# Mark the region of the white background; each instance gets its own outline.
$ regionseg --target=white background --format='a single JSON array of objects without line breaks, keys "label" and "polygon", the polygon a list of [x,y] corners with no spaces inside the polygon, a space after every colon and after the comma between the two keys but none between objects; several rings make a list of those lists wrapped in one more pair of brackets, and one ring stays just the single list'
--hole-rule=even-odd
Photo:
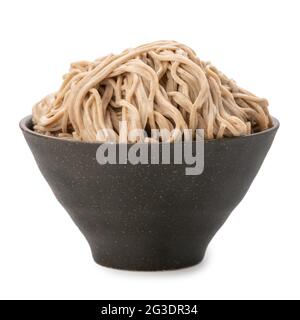
[{"label": "white background", "polygon": [[[141,1],[53,1],[10,1],[0,1],[0,55],[1,133],[0,268],[0,298],[53,299],[135,299],[277,299],[300,298],[300,224],[299,195],[300,59],[299,37],[300,23],[299,1],[188,1]],[[93,262],[87,242],[54,197],[39,171],[18,127],[19,120],[30,113],[32,105],[46,94],[56,90],[61,82],[61,76],[68,70],[69,62],[86,59],[94,59],[111,52],[118,53],[125,48],[160,39],[173,39],[184,43],[195,49],[201,59],[210,61],[245,88],[269,99],[271,113],[281,121],[281,127],[270,151],[248,194],[210,244],[204,262],[196,267],[170,272],[142,273],[111,270],[97,265]]]}]

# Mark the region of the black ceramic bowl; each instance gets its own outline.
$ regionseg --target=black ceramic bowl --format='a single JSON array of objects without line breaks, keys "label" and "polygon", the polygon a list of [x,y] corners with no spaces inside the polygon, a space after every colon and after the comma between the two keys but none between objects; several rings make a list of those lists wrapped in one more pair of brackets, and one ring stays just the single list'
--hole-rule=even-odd
[{"label": "black ceramic bowl", "polygon": [[96,152],[99,144],[70,141],[41,135],[32,130],[31,116],[27,116],[20,123],[20,127],[42,173],[59,201],[67,211],[88,241],[95,261],[102,265],[115,268],[131,270],[167,270],[191,266],[200,262],[203,258],[209,242],[247,192],[269,149],[280,123],[274,118],[274,127],[262,132],[243,137],[205,141],[205,158],[204,170],[201,175],[185,175],[185,165],[172,164],[168,165],[131,165],[100,165],[96,160]]}]

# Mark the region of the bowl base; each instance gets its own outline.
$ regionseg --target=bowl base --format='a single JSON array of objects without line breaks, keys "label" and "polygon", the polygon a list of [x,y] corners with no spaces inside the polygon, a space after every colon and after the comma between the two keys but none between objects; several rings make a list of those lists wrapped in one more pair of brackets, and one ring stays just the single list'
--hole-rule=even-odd
[{"label": "bowl base", "polygon": [[204,258],[205,254],[204,254],[199,257],[192,259],[184,261],[173,261],[173,263],[167,262],[169,263],[157,263],[151,262],[143,263],[142,260],[138,262],[133,263],[123,262],[125,263],[120,262],[116,263],[116,261],[112,261],[105,259],[93,256],[94,261],[99,265],[105,267],[119,270],[130,271],[152,272],[159,271],[169,271],[192,267],[202,262]]}]

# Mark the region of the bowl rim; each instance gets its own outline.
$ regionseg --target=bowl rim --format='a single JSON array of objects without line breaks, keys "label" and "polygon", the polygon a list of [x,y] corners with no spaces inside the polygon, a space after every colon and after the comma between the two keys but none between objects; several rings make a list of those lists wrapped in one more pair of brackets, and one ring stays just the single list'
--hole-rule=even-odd
[{"label": "bowl rim", "polygon": [[[19,126],[22,131],[25,132],[29,133],[31,135],[36,136],[43,139],[51,140],[63,143],[82,144],[93,144],[100,145],[103,143],[95,141],[93,142],[86,141],[82,141],[66,139],[53,136],[49,136],[36,132],[30,128],[29,129],[29,124],[32,119],[32,115],[29,115],[25,117],[19,122]],[[273,122],[273,126],[265,130],[255,133],[248,135],[233,137],[229,137],[217,139],[205,139],[204,142],[206,143],[210,143],[224,141],[231,141],[243,139],[250,139],[257,136],[264,135],[273,131],[275,131],[279,128],[280,124],[279,120],[275,117],[271,116]],[[158,143],[162,145],[163,142]],[[132,144],[127,144],[130,145]]]}]

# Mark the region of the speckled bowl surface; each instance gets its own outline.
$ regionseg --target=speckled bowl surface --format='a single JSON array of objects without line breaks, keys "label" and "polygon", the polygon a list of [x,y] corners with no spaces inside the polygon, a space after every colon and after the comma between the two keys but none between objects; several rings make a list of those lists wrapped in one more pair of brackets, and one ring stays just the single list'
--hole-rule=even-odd
[{"label": "speckled bowl surface", "polygon": [[138,164],[114,165],[109,164],[101,165],[96,161],[96,153],[99,143],[89,143],[70,141],[36,134],[32,129],[31,117],[29,116],[20,121],[20,125],[26,140],[43,175],[48,182],[56,197],[70,215],[88,241],[95,261],[102,265],[115,268],[131,270],[166,270],[186,267],[199,263],[203,258],[209,242],[247,192],[269,149],[280,123],[274,118],[274,127],[262,132],[243,137],[205,141],[204,170],[201,175],[185,175],[185,164],[151,165]]}]

